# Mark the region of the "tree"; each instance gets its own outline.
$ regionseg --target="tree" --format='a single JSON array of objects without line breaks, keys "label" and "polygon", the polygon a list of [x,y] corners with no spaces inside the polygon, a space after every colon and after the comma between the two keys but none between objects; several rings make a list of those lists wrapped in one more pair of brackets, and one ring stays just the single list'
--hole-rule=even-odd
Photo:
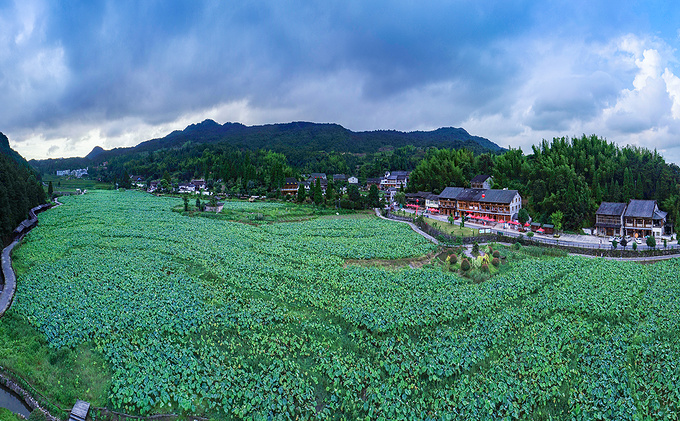
[{"label": "tree", "polygon": [[655,248],[656,246],[656,241],[655,237],[654,237],[650,235],[650,236],[647,237],[646,242],[647,246],[651,248]]},{"label": "tree", "polygon": [[201,203],[200,198],[197,197],[196,199],[196,203],[195,204],[198,211],[202,210],[201,207]]},{"label": "tree", "polygon": [[304,183],[299,183],[297,195],[297,201],[300,203],[304,202],[306,198],[306,190],[303,184]]},{"label": "tree", "polygon": [[368,198],[368,202],[369,206],[374,208],[380,206],[380,202],[378,190],[377,186],[374,184],[372,184],[369,190]]},{"label": "tree", "polygon": [[463,228],[464,228],[465,224],[465,217],[463,217],[465,216],[461,217],[460,227]]},{"label": "tree", "polygon": [[449,215],[448,218],[447,217],[449,223],[453,225],[455,220],[454,216],[453,215]]},{"label": "tree", "polygon": [[632,247],[635,252],[637,249],[637,243],[635,242],[634,241]]},{"label": "tree", "polygon": [[183,195],[184,210],[187,211],[189,210],[189,202],[187,194]]},{"label": "tree", "polygon": [[614,250],[617,249],[618,243],[618,241],[614,239],[612,242],[612,246]]},{"label": "tree", "polygon": [[557,210],[551,214],[551,220],[554,226],[555,231],[557,232],[561,231],[562,227],[562,220],[564,215],[561,211]]},{"label": "tree", "polygon": [[51,199],[54,191],[52,181],[50,181],[48,185],[48,195]]},{"label": "tree", "polygon": [[313,195],[313,200],[316,205],[318,205],[322,204],[323,200],[321,184],[319,177],[315,181]]},{"label": "tree", "polygon": [[530,217],[528,211],[524,208],[523,208],[519,210],[518,215],[518,222],[523,225],[528,221]]},{"label": "tree", "polygon": [[400,191],[395,194],[395,201],[401,205],[405,205],[406,201],[406,197],[404,192],[402,191]]},{"label": "tree", "polygon": [[628,242],[625,237],[623,238],[622,238],[620,243],[621,245],[624,249],[625,251],[625,249],[628,244]]}]

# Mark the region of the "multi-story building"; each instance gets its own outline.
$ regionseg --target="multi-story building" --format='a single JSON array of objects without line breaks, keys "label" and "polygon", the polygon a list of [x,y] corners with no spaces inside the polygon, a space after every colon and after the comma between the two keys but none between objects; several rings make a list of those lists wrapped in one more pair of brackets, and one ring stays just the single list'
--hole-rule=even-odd
[{"label": "multi-story building", "polygon": [[410,172],[408,171],[394,171],[390,172],[386,172],[380,183],[380,189],[385,190],[391,187],[402,188],[406,188]]},{"label": "multi-story building", "polygon": [[495,221],[508,221],[517,219],[517,215],[522,206],[521,197],[517,190],[479,189],[465,189],[457,196],[457,209],[459,216],[464,215],[478,217],[485,217]]},{"label": "multi-story building", "polygon": [[666,223],[667,212],[660,211],[655,200],[630,200],[626,208],[623,219],[624,229],[626,235],[637,237],[642,237],[651,236],[655,237],[663,235]]},{"label": "multi-story building", "polygon": [[603,236],[617,236],[628,235],[633,237],[660,236],[664,234],[666,227],[666,222],[667,212],[659,210],[656,200],[639,200],[631,199],[628,204],[615,202],[602,202],[596,214],[596,235]]},{"label": "multi-story building", "polygon": [[623,236],[623,216],[626,209],[626,203],[608,202],[602,202],[596,213],[596,235],[603,236]]},{"label": "multi-story building", "polygon": [[281,194],[285,196],[286,195],[296,195],[298,191],[298,180],[292,177],[286,177],[284,183],[283,187],[281,189]]},{"label": "multi-story building", "polygon": [[458,217],[464,216],[485,217],[497,221],[501,220],[506,221],[515,220],[519,211],[522,206],[522,200],[517,190],[479,189],[468,189],[457,187],[447,187],[439,196],[439,208],[440,214]]}]

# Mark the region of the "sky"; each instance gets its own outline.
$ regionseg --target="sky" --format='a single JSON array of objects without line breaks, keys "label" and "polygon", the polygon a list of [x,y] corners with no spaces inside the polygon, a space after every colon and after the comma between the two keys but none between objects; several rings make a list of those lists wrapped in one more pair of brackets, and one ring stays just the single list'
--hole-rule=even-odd
[{"label": "sky", "polygon": [[520,148],[527,154],[540,140],[595,134],[615,143],[656,149],[669,161],[680,165],[680,8],[670,1],[488,1],[314,0],[184,1],[175,0],[113,1],[81,0],[68,1],[0,0],[0,131],[9,136],[11,146],[28,159],[84,156],[97,144],[106,149],[137,144],[207,119],[251,125],[298,121],[337,123],[353,131],[389,129],[409,131],[458,126],[505,147]]}]

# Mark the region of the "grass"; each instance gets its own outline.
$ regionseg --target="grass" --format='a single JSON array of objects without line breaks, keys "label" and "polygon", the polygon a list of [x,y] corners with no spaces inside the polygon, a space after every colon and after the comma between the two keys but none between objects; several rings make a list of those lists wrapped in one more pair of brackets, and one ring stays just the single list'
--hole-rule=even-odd
[{"label": "grass", "polygon": [[[75,193],[76,189],[85,190],[103,189],[105,190],[113,188],[111,183],[105,183],[90,179],[80,178],[81,179],[51,175],[43,175],[42,180],[45,184],[49,185],[49,182],[52,181],[54,192],[67,193]],[[46,193],[48,188],[46,185],[44,188]]]},{"label": "grass", "polygon": [[438,230],[446,234],[454,236],[459,236],[468,237],[477,236],[480,230],[467,227],[460,227],[459,225],[447,223],[427,218],[425,218],[425,222],[429,225]]},{"label": "grass", "polygon": [[95,406],[105,406],[108,399],[107,392],[110,387],[111,371],[100,353],[92,350],[90,344],[83,344],[74,349],[66,348],[59,350],[49,347],[43,335],[10,309],[0,320],[0,360],[3,366],[15,373],[21,373],[22,378],[36,389],[41,391],[51,403],[65,409],[70,409],[77,399],[83,399]]},{"label": "grass", "polygon": [[0,421],[19,421],[24,419],[20,417],[9,410],[5,408],[0,408]]}]

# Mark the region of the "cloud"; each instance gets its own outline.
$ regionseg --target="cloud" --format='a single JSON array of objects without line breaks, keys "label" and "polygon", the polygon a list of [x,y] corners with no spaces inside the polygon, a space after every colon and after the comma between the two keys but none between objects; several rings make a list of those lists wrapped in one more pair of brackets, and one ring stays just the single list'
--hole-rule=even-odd
[{"label": "cloud", "polygon": [[505,146],[520,146],[526,151],[543,138],[595,133],[622,144],[629,142],[662,148],[678,163],[680,156],[670,142],[680,130],[680,80],[677,75],[677,29],[669,18],[680,18],[680,9],[662,5],[651,6],[637,2],[611,3],[578,2],[540,3],[517,0],[502,2],[442,2],[331,0],[324,2],[258,0],[228,4],[212,1],[134,2],[52,2],[30,0],[0,3],[0,93],[6,106],[0,114],[0,127],[21,152],[32,158],[53,154],[86,154],[97,144],[104,147],[129,146],[209,118],[255,124],[301,120],[339,123],[352,130],[394,129],[420,130],[457,125]]}]

